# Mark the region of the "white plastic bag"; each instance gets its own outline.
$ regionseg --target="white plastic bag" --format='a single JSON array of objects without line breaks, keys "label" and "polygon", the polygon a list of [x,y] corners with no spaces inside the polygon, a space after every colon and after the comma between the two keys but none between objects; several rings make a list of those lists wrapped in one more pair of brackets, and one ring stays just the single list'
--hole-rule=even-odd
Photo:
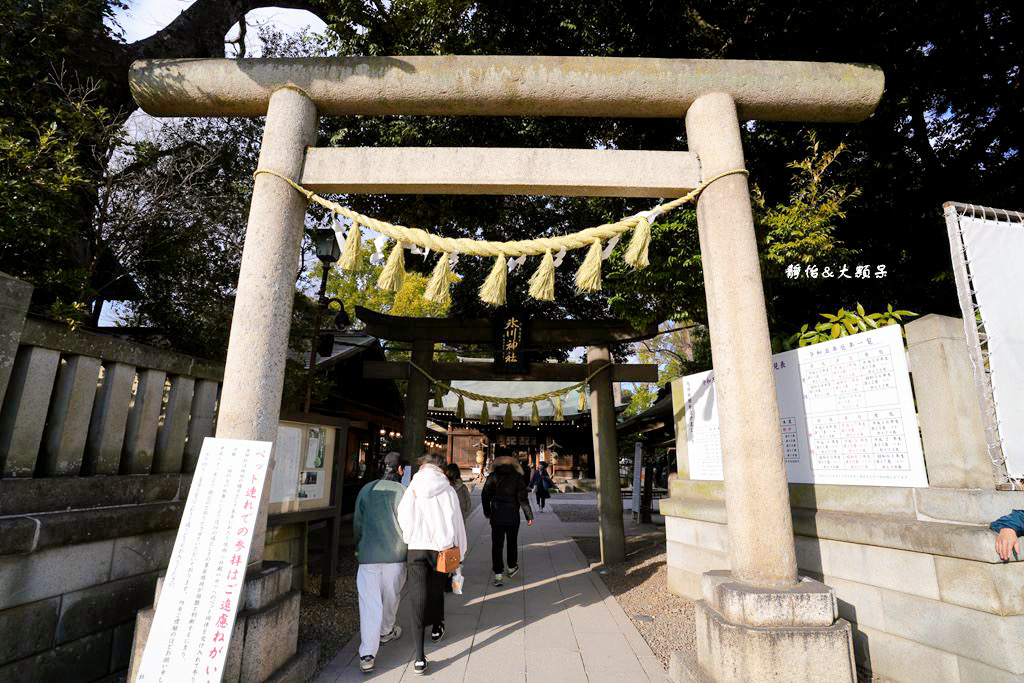
[{"label": "white plastic bag", "polygon": [[460,595],[463,593],[464,577],[462,573],[462,569],[460,565],[456,570],[452,577],[452,593]]}]

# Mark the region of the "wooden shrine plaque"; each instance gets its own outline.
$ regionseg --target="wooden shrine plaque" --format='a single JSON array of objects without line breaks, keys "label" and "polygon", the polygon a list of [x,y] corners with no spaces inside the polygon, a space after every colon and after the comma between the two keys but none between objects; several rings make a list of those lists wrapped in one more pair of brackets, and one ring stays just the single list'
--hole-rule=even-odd
[{"label": "wooden shrine plaque", "polygon": [[523,314],[506,313],[495,318],[493,323],[494,341],[494,370],[499,373],[506,374],[524,374],[529,372],[529,366],[525,354],[525,348],[527,336],[528,320]]}]

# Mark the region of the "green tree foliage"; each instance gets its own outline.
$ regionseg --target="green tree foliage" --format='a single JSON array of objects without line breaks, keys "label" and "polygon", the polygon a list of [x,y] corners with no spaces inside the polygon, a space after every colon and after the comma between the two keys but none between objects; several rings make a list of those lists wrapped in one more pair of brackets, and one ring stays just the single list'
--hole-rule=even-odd
[{"label": "green tree foliage", "polygon": [[788,167],[795,170],[792,188],[786,201],[769,206],[764,194],[756,183],[753,188],[755,219],[761,243],[763,268],[768,275],[779,276],[779,269],[770,266],[784,266],[790,263],[836,262],[854,256],[855,252],[835,239],[835,231],[846,214],[847,204],[861,194],[860,189],[836,182],[827,174],[829,169],[847,149],[842,142],[834,150],[822,151],[817,135],[812,131],[808,134],[809,142],[808,156],[801,160],[788,163]]},{"label": "green tree foliage", "polygon": [[[786,201],[771,202],[758,184],[753,184],[755,228],[757,232],[769,320],[773,327],[791,310],[802,310],[807,288],[792,285],[785,277],[784,268],[788,263],[835,263],[855,256],[857,252],[838,241],[835,233],[851,201],[859,195],[859,190],[837,181],[830,169],[846,149],[843,145],[824,151],[814,133],[808,136],[807,156],[788,165],[792,172]],[[695,214],[692,210],[682,210],[660,219],[652,226],[651,267],[638,274],[623,261],[620,251],[608,261],[607,287],[611,309],[639,326],[668,319],[706,322],[706,301]]]},{"label": "green tree foliage", "polygon": [[[1020,82],[1022,4],[1005,0],[974,4],[939,0],[924,7],[918,3],[720,2],[509,0],[479,3],[426,0],[363,1],[290,0],[286,6],[311,10],[331,24],[333,48],[340,54],[521,54],[815,60],[879,64],[886,72],[886,93],[875,116],[862,124],[822,126],[756,122],[745,125],[744,142],[748,168],[770,207],[787,195],[788,176],[778,170],[803,156],[807,130],[815,130],[825,151],[846,144],[848,157],[829,184],[859,188],[863,195],[837,213],[831,239],[859,252],[859,263],[888,264],[889,278],[844,283],[785,283],[768,291],[776,329],[793,329],[814,311],[831,309],[836,301],[860,300],[871,310],[896,299],[916,310],[955,312],[946,243],[938,206],[949,198],[1020,209],[1022,88]],[[63,126],[54,112],[55,91],[42,86],[52,73],[67,75],[54,81],[94,93],[90,105],[120,123],[132,109],[126,81],[128,64],[137,57],[222,57],[226,30],[252,8],[276,4],[269,0],[196,0],[174,22],[150,38],[127,45],[107,26],[116,2],[97,0],[55,0],[45,3],[8,3],[0,7],[1,119],[33,123],[16,134],[15,157],[40,146],[39,139],[55,120],[70,184],[64,189],[74,196],[65,215],[47,210],[28,217],[35,224],[17,226],[41,235],[40,256],[15,256],[13,220],[4,225],[0,269],[21,272],[67,263],[52,270],[66,274],[97,261],[90,253],[109,143],[94,144]],[[447,145],[593,147],[681,150],[687,147],[680,120],[405,117],[351,117],[326,124],[324,139],[340,145]],[[524,197],[352,197],[355,207],[391,221],[438,230],[448,235],[517,238],[566,232],[649,208],[650,202],[636,200]],[[633,276],[635,286],[609,273],[605,281],[614,296],[626,299],[646,285],[648,297],[634,297],[635,318],[655,319],[664,310],[681,319],[702,320],[699,256],[690,212],[674,228],[666,220],[656,223],[650,271]],[[556,304],[537,304],[524,295],[532,263],[512,274],[509,304],[544,317],[598,317],[611,315],[605,295],[577,295],[570,281],[577,262],[570,257],[559,271]],[[453,313],[465,316],[488,315],[474,293],[491,264],[467,258],[459,267],[467,282],[454,289]],[[39,301],[89,304],[97,283],[72,286],[36,274]],[[31,171],[24,161],[5,165],[3,182]],[[793,231],[784,220],[772,229]],[[124,264],[135,275],[140,266]]]},{"label": "green tree foliage", "polygon": [[[371,264],[372,248],[365,248],[361,251],[357,270],[349,271],[333,268],[329,270],[327,296],[339,299],[344,305],[346,312],[352,317],[355,306],[361,306],[368,309],[397,316],[416,317],[446,317],[449,306],[429,301],[422,297],[429,278],[414,271],[407,272],[401,289],[397,292],[381,290],[375,285],[383,266]],[[423,257],[406,253],[407,265]],[[353,323],[358,326],[358,321],[353,319]],[[318,267],[318,276],[321,271]]]},{"label": "green tree foliage", "polygon": [[104,165],[119,134],[115,113],[107,105],[111,88],[101,75],[109,56],[103,46],[107,31],[103,24],[118,4],[81,0],[49,3],[4,3],[0,8],[0,269],[33,284],[37,290],[34,307],[74,324],[84,319],[97,274],[96,233],[91,224]]},{"label": "green tree foliage", "polygon": [[184,120],[161,124],[159,131],[119,148],[120,160],[111,166],[109,182],[102,192],[98,220],[103,246],[131,271],[143,295],[139,301],[127,302],[121,317],[127,324],[155,328],[174,348],[208,357],[221,357],[226,344],[251,192],[251,175],[256,166],[260,128],[258,120]]},{"label": "green tree foliage", "polygon": [[817,323],[812,327],[808,324],[804,324],[799,331],[786,340],[785,349],[793,348],[797,345],[801,347],[867,331],[890,325],[902,325],[904,318],[915,317],[919,314],[904,310],[894,310],[890,303],[882,313],[867,313],[862,305],[857,303],[854,310],[839,309],[836,314],[820,313],[825,320]]}]

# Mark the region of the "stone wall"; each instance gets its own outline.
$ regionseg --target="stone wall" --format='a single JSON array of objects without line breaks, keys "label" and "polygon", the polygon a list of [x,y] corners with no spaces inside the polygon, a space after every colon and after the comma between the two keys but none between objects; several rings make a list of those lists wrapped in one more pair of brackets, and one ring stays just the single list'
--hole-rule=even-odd
[{"label": "stone wall", "polygon": [[[798,561],[801,574],[821,580],[836,590],[840,615],[854,625],[855,650],[859,668],[900,681],[1018,681],[1024,669],[1018,650],[1024,639],[1024,563],[1000,564],[993,551],[994,538],[986,523],[1014,508],[1024,508],[1024,492],[798,485],[790,485]],[[701,597],[701,575],[708,570],[729,568],[724,498],[722,483],[675,480],[671,498],[659,502],[666,519],[670,591],[696,600]]]},{"label": "stone wall", "polygon": [[[81,480],[5,480],[0,483],[0,683],[27,681],[103,680],[126,669],[130,658],[136,612],[152,603],[157,576],[167,566],[191,475],[167,475],[154,477],[102,477],[100,485],[83,486]],[[105,498],[116,505],[97,506]]]},{"label": "stone wall", "polygon": [[32,287],[0,273],[0,681],[101,681],[128,668],[137,611],[152,604],[158,574],[167,566],[202,440],[214,432],[217,399],[223,367],[188,356],[106,335],[69,330],[64,326],[26,316]]},{"label": "stone wall", "polygon": [[[800,573],[823,581],[835,589],[841,616],[853,623],[857,663],[862,675],[871,672],[899,681],[1020,681],[1024,675],[1024,664],[1018,649],[1024,638],[1024,562],[1001,563],[994,552],[994,536],[987,523],[1013,509],[1024,508],[1024,492],[997,491],[987,454],[960,320],[929,315],[905,328],[930,485],[929,489],[793,484],[789,488]],[[666,521],[670,591],[694,599],[701,598],[701,574],[730,566],[723,483],[680,479],[671,482],[671,499],[659,501]]]},{"label": "stone wall", "polygon": [[[267,531],[263,557],[265,561],[274,561],[288,564],[293,573],[292,584],[296,589],[303,589],[307,562],[306,522],[269,527]],[[319,567],[315,573],[321,574]]]}]

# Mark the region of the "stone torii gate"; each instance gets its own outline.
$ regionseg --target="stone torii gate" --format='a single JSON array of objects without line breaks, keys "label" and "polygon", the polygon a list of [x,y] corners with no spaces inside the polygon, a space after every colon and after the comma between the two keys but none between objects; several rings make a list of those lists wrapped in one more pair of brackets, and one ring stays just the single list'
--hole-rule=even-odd
[{"label": "stone torii gate", "polygon": [[[818,122],[858,122],[871,114],[882,95],[883,73],[875,67],[823,63],[568,57],[444,57],[158,60],[135,62],[130,74],[133,97],[147,113],[159,116],[267,116],[258,168],[282,174],[317,192],[607,195],[645,197],[681,196],[704,180],[744,166],[740,121],[749,119]],[[698,603],[698,659],[677,669],[675,677],[708,677],[718,680],[853,680],[849,624],[835,618],[834,596],[828,587],[798,577],[765,308],[747,179],[734,173],[713,183],[699,196],[697,212],[720,421],[732,573],[705,574],[704,600]],[[216,436],[273,441],[277,430],[294,283],[307,201],[279,178],[261,173],[255,181],[229,342]],[[354,149],[314,148],[317,114],[587,116],[684,118],[690,152],[528,149]],[[269,485],[265,487],[250,561],[261,561]]]},{"label": "stone torii gate", "polygon": [[411,464],[422,452],[422,442],[425,435],[430,384],[424,373],[415,370],[416,365],[437,380],[523,380],[580,382],[599,369],[603,369],[590,380],[592,434],[598,493],[598,522],[601,559],[605,565],[625,560],[625,541],[612,382],[658,382],[658,368],[652,364],[613,364],[608,345],[653,337],[658,333],[656,325],[640,332],[622,321],[532,320],[524,334],[523,348],[531,351],[546,348],[587,346],[587,364],[569,363],[531,363],[520,373],[496,372],[490,363],[435,363],[433,356],[434,342],[488,344],[495,339],[491,320],[409,318],[381,314],[356,306],[355,316],[366,324],[366,331],[377,338],[412,343],[411,362],[366,361],[363,375],[374,379],[408,379],[403,436],[403,459]]}]

